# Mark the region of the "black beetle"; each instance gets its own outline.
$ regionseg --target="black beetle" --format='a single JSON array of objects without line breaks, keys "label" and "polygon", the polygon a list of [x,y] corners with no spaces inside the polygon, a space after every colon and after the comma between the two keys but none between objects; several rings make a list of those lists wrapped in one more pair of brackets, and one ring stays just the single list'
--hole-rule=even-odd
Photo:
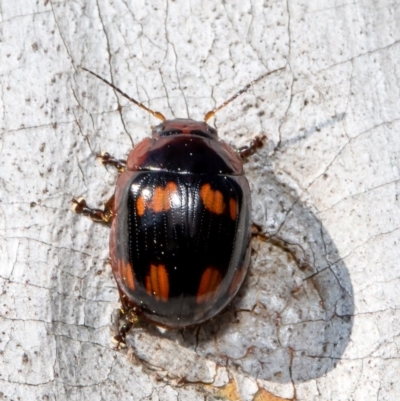
[{"label": "black beetle", "polygon": [[218,111],[251,87],[256,82],[275,71],[268,72],[249,84],[220,106],[206,114],[203,122],[186,119],[166,120],[161,113],[155,112],[124,93],[111,83],[89,70],[84,69],[104,82],[134,103],[163,122],[152,130],[152,137],[144,139],[132,149],[126,161],[116,159],[107,153],[99,155],[103,164],[116,167],[120,172],[114,196],[106,203],[104,210],[89,208],[84,199],[73,199],[75,212],[84,214],[96,221],[111,224],[110,251],[112,269],[119,290],[123,313],[127,321],[116,338],[117,342],[123,342],[126,333],[137,320],[137,316],[142,316],[157,325],[169,328],[182,328],[199,324],[215,316],[234,298],[245,277],[249,266],[251,231],[251,198],[248,182],[243,172],[243,159],[260,147],[265,136],[256,138],[250,145],[236,150],[218,139],[216,130],[205,123]]}]

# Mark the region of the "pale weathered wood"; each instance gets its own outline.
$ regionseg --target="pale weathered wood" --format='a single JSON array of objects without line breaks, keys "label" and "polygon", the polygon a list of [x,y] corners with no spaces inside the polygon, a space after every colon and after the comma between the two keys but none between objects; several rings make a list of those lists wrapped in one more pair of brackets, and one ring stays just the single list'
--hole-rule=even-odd
[{"label": "pale weathered wood", "polygon": [[[395,400],[400,392],[399,334],[400,330],[399,245],[400,69],[399,1],[248,1],[215,3],[211,1],[111,1],[1,0],[0,5],[0,285],[0,398],[35,400],[202,400],[219,396],[228,399],[365,400]],[[145,137],[158,121],[79,68],[83,66],[94,71],[167,118],[188,117],[198,119],[264,72],[281,68],[219,113],[213,121],[223,139],[239,148],[257,135],[268,135],[268,145],[248,161],[247,170],[253,193],[253,220],[276,239],[268,244],[255,240],[251,273],[234,304],[222,315],[198,329],[161,333],[151,326],[135,330],[129,338],[130,351],[114,352],[111,342],[112,315],[119,302],[108,259],[108,229],[71,213],[70,198],[82,195],[98,207],[112,195],[116,174],[95,163],[95,153],[104,150],[123,159],[134,143]],[[296,264],[292,254],[304,265]]]}]

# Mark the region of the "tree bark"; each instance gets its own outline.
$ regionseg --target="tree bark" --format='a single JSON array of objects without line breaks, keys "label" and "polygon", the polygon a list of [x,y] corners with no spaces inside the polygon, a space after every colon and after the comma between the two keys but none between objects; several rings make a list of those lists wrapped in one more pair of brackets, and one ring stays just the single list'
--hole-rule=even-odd
[{"label": "tree bark", "polygon": [[[0,285],[0,398],[38,400],[202,400],[206,399],[251,400],[394,400],[399,393],[400,352],[399,239],[400,78],[400,3],[393,1],[330,2],[284,1],[199,2],[168,1],[134,2],[129,0],[5,1],[0,1]],[[204,119],[204,115],[264,73],[275,70],[211,119],[221,138],[237,148],[249,143],[255,136],[267,135],[267,144],[246,162],[246,173],[252,189],[254,222],[262,228],[269,241],[254,238],[251,270],[235,301],[219,316],[200,327],[178,332],[161,332],[145,322],[128,335],[128,349],[115,351],[111,342],[114,312],[120,305],[108,258],[108,229],[71,212],[71,198],[83,196],[96,208],[112,196],[117,173],[95,163],[95,154],[103,150],[123,160],[134,145],[150,134],[150,127],[158,123],[156,119],[80,68],[93,70],[142,103],[169,118]]]}]

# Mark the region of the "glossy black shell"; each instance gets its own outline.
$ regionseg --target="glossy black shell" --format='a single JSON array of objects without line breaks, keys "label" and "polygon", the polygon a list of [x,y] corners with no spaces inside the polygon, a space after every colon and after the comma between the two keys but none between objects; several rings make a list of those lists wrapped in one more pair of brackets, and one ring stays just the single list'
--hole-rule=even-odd
[{"label": "glossy black shell", "polygon": [[217,139],[215,131],[206,124],[187,120],[174,120],[164,122],[153,131],[153,137],[145,139],[133,149],[128,159],[128,169],[119,177],[115,197],[115,217],[113,222],[110,242],[112,265],[123,303],[157,324],[167,327],[178,328],[199,324],[213,317],[232,300],[244,279],[249,265],[250,223],[250,193],[248,183],[243,173],[241,160],[233,150]]}]

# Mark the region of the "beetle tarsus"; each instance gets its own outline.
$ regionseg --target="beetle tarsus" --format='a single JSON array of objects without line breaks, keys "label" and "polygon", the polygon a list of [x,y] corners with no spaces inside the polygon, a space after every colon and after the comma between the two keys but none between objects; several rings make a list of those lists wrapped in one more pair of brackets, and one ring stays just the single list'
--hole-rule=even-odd
[{"label": "beetle tarsus", "polygon": [[115,350],[119,350],[122,348],[126,347],[126,335],[130,330],[132,328],[133,324],[128,322],[128,323],[123,324],[119,330],[118,335],[114,336],[113,340],[116,344],[115,346]]},{"label": "beetle tarsus", "polygon": [[128,309],[126,313],[122,307],[120,314],[120,318],[124,320],[124,323],[121,325],[117,335],[113,337],[113,342],[116,343],[115,349],[118,350],[126,346],[126,336],[133,326],[139,322],[139,319],[137,315],[132,309]]},{"label": "beetle tarsus", "polygon": [[104,210],[92,208],[88,207],[85,198],[72,199],[73,207],[74,212],[78,214],[82,214],[92,219],[93,221],[98,222],[109,224],[111,223],[114,215],[113,211],[114,197],[113,195],[105,205]]},{"label": "beetle tarsus", "polygon": [[126,161],[121,159],[118,159],[112,156],[109,153],[105,152],[104,153],[100,153],[96,154],[96,156],[101,162],[104,166],[111,166],[115,168],[121,173],[125,171],[126,167]]},{"label": "beetle tarsus", "polygon": [[258,136],[257,136],[253,139],[249,145],[245,146],[242,147],[238,149],[238,152],[241,158],[244,159],[250,156],[256,152],[259,148],[263,147],[265,141],[267,137],[264,135],[260,137]]}]

